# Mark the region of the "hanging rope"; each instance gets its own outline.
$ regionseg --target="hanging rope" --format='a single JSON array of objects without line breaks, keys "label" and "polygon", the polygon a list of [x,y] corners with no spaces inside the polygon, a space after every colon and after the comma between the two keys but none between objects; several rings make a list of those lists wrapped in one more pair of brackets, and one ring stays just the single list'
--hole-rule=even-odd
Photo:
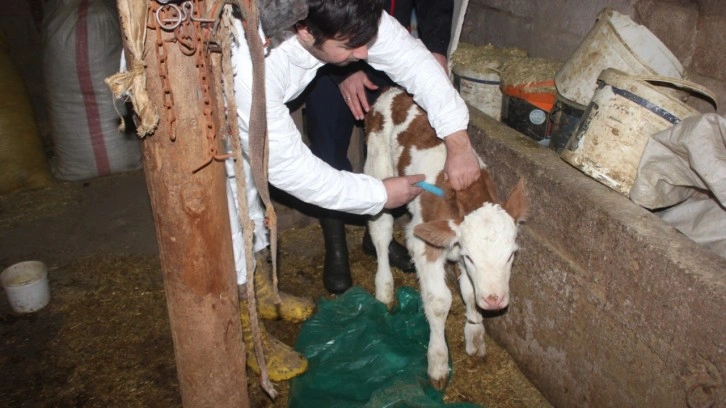
[{"label": "hanging rope", "polygon": [[279,304],[279,294],[277,288],[278,281],[276,256],[277,252],[277,218],[270,197],[268,183],[268,169],[269,147],[267,132],[264,55],[264,45],[258,33],[259,13],[257,6],[257,0],[249,0],[250,8],[246,8],[242,0],[235,0],[242,13],[242,17],[246,24],[243,25],[250,50],[253,70],[252,105],[250,113],[249,136],[250,163],[253,177],[266,211],[266,223],[270,233],[270,242],[272,258],[272,272],[275,301]]},{"label": "hanging rope", "polygon": [[[238,204],[240,221],[244,244],[247,279],[247,287],[248,311],[250,318],[250,327],[253,337],[255,353],[260,369],[260,384],[273,399],[277,394],[268,376],[263,352],[254,289],[254,265],[253,242],[255,225],[249,215],[246,191],[246,181],[237,120],[237,108],[234,95],[233,75],[230,57],[231,53],[231,42],[233,35],[236,35],[232,22],[232,11],[231,6],[227,5],[221,15],[218,32],[218,36],[222,50],[222,82],[227,108],[227,121],[231,136],[230,142],[234,159],[234,163],[238,195]],[[255,105],[264,104],[265,99],[256,99],[260,96],[254,92],[255,84],[259,84],[259,77],[256,73],[258,69],[253,62],[253,69],[255,73],[253,88],[253,111]],[[250,158],[260,155],[259,151],[254,149],[250,140]],[[254,24],[249,20],[244,19],[247,26]],[[260,39],[255,30],[254,38]],[[250,128],[250,139],[254,136]],[[252,167],[253,177],[255,173],[255,167]],[[266,141],[266,133],[261,135]],[[252,10],[247,10],[248,15]],[[265,157],[264,163],[268,162]],[[252,114],[250,120],[252,124]],[[248,43],[250,38],[248,34]]]},{"label": "hanging rope", "polygon": [[[121,23],[126,40],[128,62],[129,66],[127,72],[120,72],[109,77],[105,81],[115,98],[120,98],[126,94],[129,98],[138,117],[137,131],[138,137],[144,137],[154,132],[158,124],[159,118],[155,108],[149,98],[146,88],[146,77],[143,52],[146,39],[146,28],[147,14],[149,10],[149,4],[143,1],[119,0],[118,5]],[[123,129],[123,120],[120,125]]]}]

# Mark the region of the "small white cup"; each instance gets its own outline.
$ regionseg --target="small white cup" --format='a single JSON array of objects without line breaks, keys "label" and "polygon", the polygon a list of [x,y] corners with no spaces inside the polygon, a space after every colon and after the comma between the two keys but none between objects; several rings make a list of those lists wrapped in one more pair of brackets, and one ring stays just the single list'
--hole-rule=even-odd
[{"label": "small white cup", "polygon": [[11,307],[15,313],[31,313],[40,310],[48,304],[50,299],[50,293],[48,281],[48,274],[46,265],[40,261],[25,261],[13,265],[7,268],[0,273],[0,283],[5,291]]}]

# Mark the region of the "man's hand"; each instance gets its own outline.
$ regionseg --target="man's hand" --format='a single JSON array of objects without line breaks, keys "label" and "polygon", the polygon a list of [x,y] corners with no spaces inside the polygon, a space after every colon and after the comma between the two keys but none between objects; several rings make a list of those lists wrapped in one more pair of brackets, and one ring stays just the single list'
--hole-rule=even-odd
[{"label": "man's hand", "polygon": [[408,203],[417,197],[423,190],[415,184],[426,179],[423,174],[406,176],[394,177],[384,179],[383,181],[388,197],[384,208],[389,209],[393,209]]},{"label": "man's hand", "polygon": [[478,179],[481,175],[479,161],[471,145],[468,134],[464,129],[451,134],[444,138],[444,143],[447,149],[447,156],[445,164],[445,174],[454,190],[461,190],[466,188]]},{"label": "man's hand", "polygon": [[449,75],[448,62],[447,58],[445,55],[438,53],[432,53],[433,56],[436,60],[442,67],[446,73],[448,75]]},{"label": "man's hand", "polygon": [[339,88],[346,104],[347,104],[356,120],[362,120],[370,108],[366,94],[366,88],[372,90],[378,89],[378,86],[370,80],[364,71],[357,71],[349,76],[339,84]]}]

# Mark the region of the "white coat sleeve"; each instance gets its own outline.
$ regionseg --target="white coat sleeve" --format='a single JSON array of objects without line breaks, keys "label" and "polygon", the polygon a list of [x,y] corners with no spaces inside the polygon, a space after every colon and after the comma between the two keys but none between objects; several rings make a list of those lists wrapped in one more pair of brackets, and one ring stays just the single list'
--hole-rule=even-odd
[{"label": "white coat sleeve", "polygon": [[268,93],[269,167],[269,180],[271,184],[305,202],[325,208],[359,214],[376,214],[382,210],[388,196],[381,180],[365,175],[336,170],[315,156],[303,142],[301,136],[287,108],[277,94],[268,87]]},{"label": "white coat sleeve", "polygon": [[[315,156],[304,143],[285,103],[285,89],[290,85],[291,77],[285,57],[266,61],[266,90],[269,148],[269,166],[268,179],[271,184],[305,202],[324,208],[358,214],[378,214],[382,209],[388,197],[382,181],[367,175],[336,170]],[[235,93],[243,148],[248,155],[248,146],[249,115],[251,103],[252,72],[248,55],[240,51],[235,58]]]},{"label": "white coat sleeve", "polygon": [[370,47],[367,62],[373,67],[386,73],[393,81],[402,86],[412,95],[416,103],[420,105],[428,114],[429,121],[439,137],[443,137],[468,127],[469,113],[466,104],[454,87],[443,69],[420,40],[413,38],[407,30],[399,24],[397,20],[384,12],[379,25],[378,37],[374,44]]}]

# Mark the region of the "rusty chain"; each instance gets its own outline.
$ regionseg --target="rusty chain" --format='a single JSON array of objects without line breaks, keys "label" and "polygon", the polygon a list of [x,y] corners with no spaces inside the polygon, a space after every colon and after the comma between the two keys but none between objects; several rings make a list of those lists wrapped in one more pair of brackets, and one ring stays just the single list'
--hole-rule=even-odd
[{"label": "rusty chain", "polygon": [[156,38],[155,42],[156,48],[157,60],[159,67],[159,75],[162,85],[162,95],[166,122],[169,128],[170,138],[173,142],[176,137],[176,133],[175,129],[176,119],[173,108],[174,104],[174,100],[168,73],[167,61],[168,55],[166,44],[162,36],[161,24],[157,23],[162,7],[162,6],[153,1],[149,3],[150,11],[148,14],[149,18],[147,22],[147,27],[156,31]]},{"label": "rusty chain", "polygon": [[[159,65],[159,75],[162,82],[163,99],[166,120],[170,130],[170,138],[173,142],[176,138],[176,118],[174,110],[174,99],[168,72],[168,55],[167,42],[176,42],[183,55],[194,56],[197,70],[197,77],[201,90],[201,108],[203,116],[203,134],[206,139],[208,155],[202,164],[196,167],[192,172],[197,172],[213,161],[222,161],[230,156],[226,154],[218,154],[217,131],[214,116],[214,111],[210,81],[209,54],[211,50],[218,49],[212,39],[212,33],[208,26],[217,20],[203,17],[200,12],[203,8],[205,0],[187,0],[178,5],[170,1],[159,0],[150,2],[150,21],[148,26],[156,31],[156,44],[157,58]],[[164,40],[162,31],[170,32],[174,35],[172,39]]]}]

